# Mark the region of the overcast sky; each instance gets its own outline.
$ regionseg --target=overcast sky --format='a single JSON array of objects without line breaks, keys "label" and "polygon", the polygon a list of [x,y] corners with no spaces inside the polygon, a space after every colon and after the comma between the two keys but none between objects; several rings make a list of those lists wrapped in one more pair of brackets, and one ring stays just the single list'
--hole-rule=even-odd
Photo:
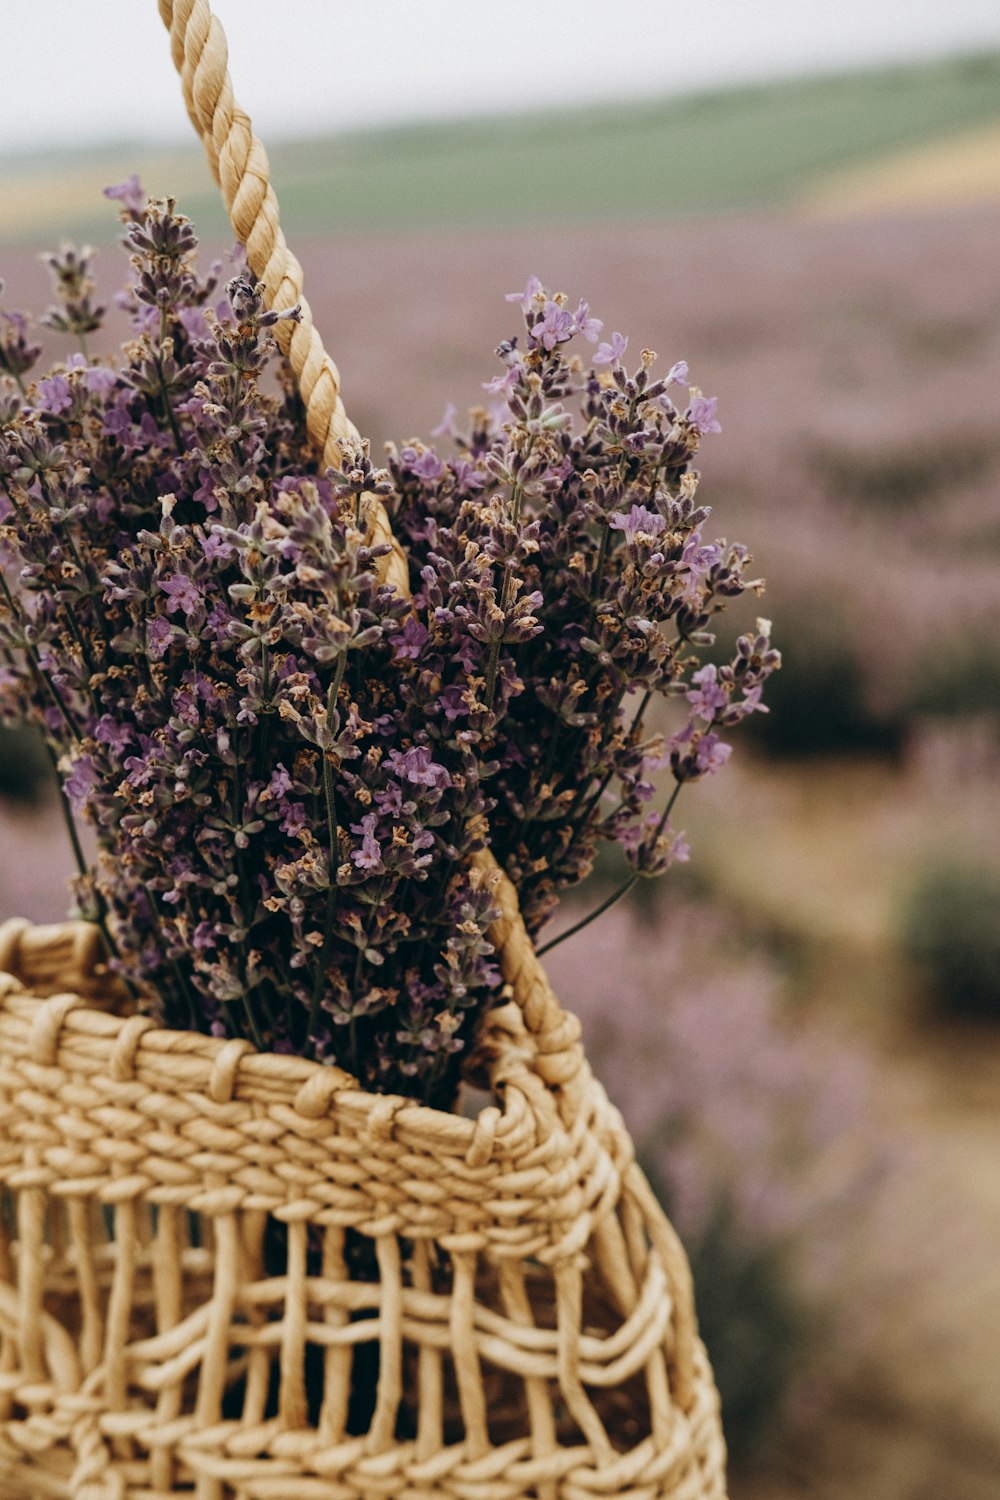
[{"label": "overcast sky", "polygon": [[[235,90],[265,139],[439,114],[495,113],[524,107],[682,91],[723,82],[938,55],[1000,45],[1000,0],[636,0],[315,0],[217,0],[215,8],[229,35]],[[0,30],[5,64],[0,96],[0,155],[40,145],[86,144],[109,139],[185,139],[188,129],[155,0],[0,0]]]}]

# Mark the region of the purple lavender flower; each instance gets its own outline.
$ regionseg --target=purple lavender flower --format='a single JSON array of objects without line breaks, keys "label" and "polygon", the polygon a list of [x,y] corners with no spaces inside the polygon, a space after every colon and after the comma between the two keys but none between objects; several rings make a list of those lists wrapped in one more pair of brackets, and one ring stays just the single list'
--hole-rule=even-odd
[{"label": "purple lavender flower", "polygon": [[700,395],[693,396],[688,409],[688,418],[692,426],[702,435],[721,432],[721,427],[716,418],[717,398],[707,398]]},{"label": "purple lavender flower", "polygon": [[628,343],[628,339],[617,332],[613,332],[610,344],[605,342],[600,344],[592,357],[592,364],[597,365],[620,365]]},{"label": "purple lavender flower", "polygon": [[[689,465],[715,407],[678,420],[646,350],[635,375],[622,369],[623,336],[608,345],[614,370],[601,380],[566,348],[577,338],[596,341],[600,322],[532,280],[519,295],[527,336],[500,344],[502,412],[474,411],[464,432],[450,409],[438,433],[455,443],[452,457],[413,440],[376,470],[367,443],[344,444],[339,468],[320,474],[300,417],[264,390],[277,320],[248,274],[233,277],[220,303],[215,272],[198,275],[192,226],[168,204],[138,210],[129,184],[121,189],[135,274],[124,300],[135,336],[110,364],[94,365],[83,350],[47,375],[29,408],[12,388],[0,391],[0,462],[13,499],[5,526],[2,704],[30,707],[65,769],[68,795],[92,824],[102,861],[86,878],[131,979],[153,992],[163,1020],[347,1064],[368,1084],[450,1104],[460,1059],[501,983],[488,937],[494,897],[467,862],[487,840],[516,884],[532,932],[590,867],[598,840],[617,841],[638,874],[658,873],[687,852],[665,815],[651,810],[658,766],[683,783],[717,768],[728,753],[718,734],[760,706],[761,689],[777,662],[764,620],[713,677],[697,654],[724,601],[742,592],[745,548],[702,540],[706,518]],[[381,582],[362,524],[367,495],[393,493],[414,587],[409,603]],[[88,254],[67,247],[51,260],[62,310],[49,323],[82,340],[94,320]],[[690,723],[664,747],[643,722],[652,699],[689,694]],[[19,381],[18,350],[0,365],[0,384]]]},{"label": "purple lavender flower", "polygon": [[524,291],[506,294],[505,301],[510,302],[515,302],[520,305],[522,312],[526,313],[530,311],[537,296],[542,290],[542,284],[536,276],[530,276]]},{"label": "purple lavender flower", "polygon": [[182,574],[172,574],[160,580],[158,586],[168,596],[167,613],[183,612],[186,617],[190,617],[203,602],[197,587],[191,578]]},{"label": "purple lavender flower", "polygon": [[664,516],[660,513],[651,511],[643,505],[633,505],[626,514],[616,513],[609,518],[609,526],[622,532],[627,543],[633,544],[641,538],[653,539],[664,531],[666,524]]},{"label": "purple lavender flower", "polygon": [[360,823],[351,826],[351,831],[362,839],[361,847],[352,851],[351,858],[359,869],[369,871],[381,867],[382,849],[374,831],[378,822],[378,813],[372,812],[361,819]]},{"label": "purple lavender flower", "polygon": [[530,336],[533,341],[551,353],[558,344],[568,342],[577,331],[577,319],[565,306],[553,300],[547,300],[541,316],[531,327]]},{"label": "purple lavender flower", "polygon": [[37,404],[41,410],[58,415],[72,407],[72,395],[69,384],[64,376],[56,375],[38,382],[36,388],[38,396]]},{"label": "purple lavender flower", "polygon": [[728,701],[728,696],[718,679],[718,668],[713,664],[709,663],[693,674],[691,680],[695,686],[689,688],[686,695],[694,713],[709,722],[715,718],[719,710],[725,707]]},{"label": "purple lavender flower", "polygon": [[415,785],[442,788],[450,785],[450,778],[447,771],[444,767],[433,762],[430,751],[426,746],[420,745],[411,748],[403,753],[393,750],[386,759],[387,768]]},{"label": "purple lavender flower", "polygon": [[428,629],[414,616],[410,614],[405,621],[401,632],[391,638],[391,643],[396,649],[397,659],[415,661],[419,660],[430,637]]},{"label": "purple lavender flower", "polygon": [[129,217],[136,218],[141,216],[146,204],[146,197],[137,174],[133,174],[122,183],[106,187],[103,191],[106,198],[121,203],[123,210]]},{"label": "purple lavender flower", "polygon": [[596,343],[603,326],[602,321],[590,316],[588,303],[581,301],[578,306],[574,319],[573,331],[590,341]]}]

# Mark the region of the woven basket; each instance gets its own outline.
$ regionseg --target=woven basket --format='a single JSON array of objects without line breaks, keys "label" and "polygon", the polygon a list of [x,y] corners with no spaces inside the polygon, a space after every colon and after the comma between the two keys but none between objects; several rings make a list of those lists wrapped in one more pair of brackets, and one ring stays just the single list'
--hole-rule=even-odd
[{"label": "woven basket", "polygon": [[[687,1259],[634,1160],[630,1136],[585,1062],[577,1024],[553,996],[520,918],[514,889],[487,852],[477,862],[496,888],[501,915],[492,931],[510,1001],[488,1014],[467,1077],[492,1096],[472,1119],[364,1091],[343,1071],[190,1033],[161,1030],[129,1008],[102,965],[95,931],[79,923],[40,929],[15,920],[0,929],[0,1493],[35,1500],[157,1500],[183,1493],[205,1500],[579,1500],[725,1500],[724,1452],[715,1387],[696,1329]],[[204,0],[159,0],[188,104],[240,239],[272,305],[304,304],[300,325],[278,324],[305,399],[313,441],[331,459],[350,428],[339,395],[339,378],[312,325],[298,264],[284,245],[264,151],[231,93],[224,35]],[[405,559],[394,543],[386,571],[405,589]],[[392,541],[388,518],[372,504],[372,531]],[[351,1400],[378,1375],[369,1410]]]}]

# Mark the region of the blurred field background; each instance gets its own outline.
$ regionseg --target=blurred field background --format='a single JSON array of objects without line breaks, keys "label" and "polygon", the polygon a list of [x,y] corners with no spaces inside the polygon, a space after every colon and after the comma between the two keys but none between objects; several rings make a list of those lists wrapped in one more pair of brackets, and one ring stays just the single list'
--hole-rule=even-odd
[{"label": "blurred field background", "polygon": [[[704,444],[704,490],[720,534],[747,540],[769,587],[764,605],[787,663],[771,694],[772,709],[717,781],[689,790],[677,810],[694,846],[691,866],[553,952],[551,968],[687,1239],[694,1260],[703,1325],[720,1375],[734,1457],[732,1500],[995,1500],[1000,1482],[1000,1165],[1000,422],[1000,53],[734,90],[636,106],[358,132],[276,147],[272,173],[317,321],[343,371],[346,407],[374,445],[431,431],[448,401],[473,406],[495,370],[492,348],[517,325],[502,297],[536,274],[663,359],[688,359],[695,383],[719,400],[723,434]],[[116,220],[99,190],[136,169],[152,194],[173,194],[201,228],[208,258],[227,247],[224,222],[198,149],[0,156],[0,265],[7,307],[44,309],[49,294],[36,252],[69,235],[101,244],[101,289],[111,296],[122,271]],[[64,915],[68,851],[33,743],[7,734],[0,743],[0,912],[50,921]],[[617,872],[597,870],[593,899]]]}]

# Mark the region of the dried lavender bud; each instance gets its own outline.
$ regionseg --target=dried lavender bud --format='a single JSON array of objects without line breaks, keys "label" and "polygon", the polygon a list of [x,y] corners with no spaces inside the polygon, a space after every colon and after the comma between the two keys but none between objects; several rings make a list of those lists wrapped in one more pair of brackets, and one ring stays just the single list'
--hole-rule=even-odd
[{"label": "dried lavender bud", "polygon": [[79,249],[68,243],[63,243],[58,252],[45,255],[43,259],[49,268],[58,303],[50,308],[41,320],[43,324],[59,332],[74,335],[83,342],[87,334],[97,331],[102,325],[105,308],[93,305],[91,300],[95,287],[90,271],[94,251],[88,245]]},{"label": "dried lavender bud", "polygon": [[[231,283],[214,325],[200,313],[210,286],[194,266],[194,231],[169,205],[153,205],[128,227],[135,271],[126,299],[138,333],[112,366],[61,365],[5,414],[2,472],[11,492],[0,528],[4,578],[0,638],[4,661],[0,703],[9,718],[29,712],[45,727],[61,765],[66,798],[95,828],[102,854],[97,869],[81,877],[80,895],[105,912],[128,974],[155,994],[162,1019],[344,1063],[371,1085],[446,1100],[478,1014],[498,984],[487,935],[493,899],[463,868],[486,834],[485,764],[449,699],[438,701],[424,664],[406,653],[417,623],[373,569],[373,555],[334,490],[347,480],[318,474],[302,427],[257,382],[277,354],[269,332],[277,320],[246,271]],[[350,456],[350,495],[388,489],[363,452]]]},{"label": "dried lavender bud", "polygon": [[[41,352],[41,345],[28,342],[28,320],[25,315],[19,312],[0,311],[0,373],[11,377],[24,392],[24,377],[33,368]],[[3,293],[4,283],[0,278],[0,297]]]},{"label": "dried lavender bud", "polygon": [[[670,769],[678,786],[721,767],[730,751],[718,734],[757,709],[766,677],[781,661],[763,636],[718,673],[698,659],[715,638],[709,628],[727,600],[762,585],[746,577],[747,549],[703,538],[710,510],[697,502],[698,477],[691,464],[704,435],[717,431],[716,402],[693,389],[686,410],[678,411],[666,391],[689,382],[686,362],[676,362],[662,380],[652,378],[656,356],[645,349],[634,372],[624,368],[627,340],[616,332],[584,365],[569,352],[574,337],[595,341],[601,328],[583,302],[575,309],[531,278],[523,291],[508,296],[524,313],[526,338],[505,340],[496,351],[504,371],[484,387],[505,404],[494,421],[475,411],[464,434],[450,411],[442,430],[454,442],[459,457],[449,459],[416,442],[390,451],[390,469],[400,495],[398,521],[412,557],[418,610],[427,610],[430,650],[456,714],[477,701],[489,711],[483,727],[499,769],[492,783],[491,845],[517,887],[529,929],[537,932],[563,892],[589,872],[598,840],[617,842],[637,875],[658,874],[687,850],[662,813],[648,810],[657,770]],[[665,741],[647,728],[656,699],[688,698],[689,721]],[[478,698],[461,680],[484,684]],[[754,670],[736,665],[754,656]]]}]

